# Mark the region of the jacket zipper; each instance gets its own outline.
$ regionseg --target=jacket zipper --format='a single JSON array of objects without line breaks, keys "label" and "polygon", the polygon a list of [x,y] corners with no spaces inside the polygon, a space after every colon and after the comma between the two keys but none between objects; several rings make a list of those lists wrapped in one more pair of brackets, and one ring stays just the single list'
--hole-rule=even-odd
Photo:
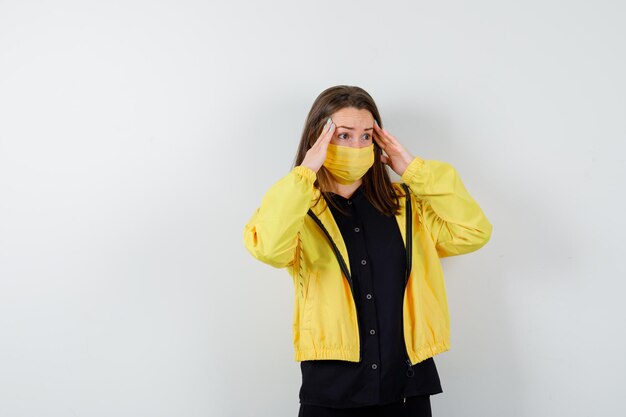
[{"label": "jacket zipper", "polygon": [[[405,207],[406,229],[405,237],[406,243],[406,250],[407,260],[405,280],[403,294],[403,300],[412,265],[412,209],[409,190],[409,187],[403,183],[402,185],[405,191],[406,199]],[[402,342],[403,344],[407,366],[406,377],[414,377],[414,372],[408,353],[404,337]]]},{"label": "jacket zipper", "polygon": [[[408,353],[405,340],[403,339],[402,343],[404,348],[405,355],[405,359],[407,366],[406,375],[410,378],[414,376],[414,371]],[[406,280],[405,278],[405,289],[404,293],[406,290],[406,284],[408,281],[408,276]]]}]

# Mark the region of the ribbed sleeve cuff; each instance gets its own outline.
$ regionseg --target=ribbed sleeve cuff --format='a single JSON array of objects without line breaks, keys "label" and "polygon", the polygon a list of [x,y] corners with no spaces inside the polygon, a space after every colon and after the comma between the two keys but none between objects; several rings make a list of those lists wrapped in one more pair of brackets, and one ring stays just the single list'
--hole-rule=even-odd
[{"label": "ribbed sleeve cuff", "polygon": [[293,172],[297,173],[313,182],[316,180],[317,176],[316,172],[314,171],[310,168],[305,166],[300,165],[293,167],[292,172]]},{"label": "ribbed sleeve cuff", "polygon": [[410,186],[411,181],[416,175],[420,174],[424,166],[425,160],[419,156],[415,156],[411,163],[407,167],[405,171],[401,177],[401,181]]}]

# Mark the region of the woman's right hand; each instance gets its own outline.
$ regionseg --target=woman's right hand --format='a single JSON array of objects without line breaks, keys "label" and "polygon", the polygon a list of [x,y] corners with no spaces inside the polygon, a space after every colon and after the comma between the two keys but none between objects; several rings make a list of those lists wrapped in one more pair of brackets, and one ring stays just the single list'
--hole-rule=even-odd
[{"label": "woman's right hand", "polygon": [[329,117],[320,135],[314,144],[307,152],[304,159],[300,165],[308,167],[317,173],[323,164],[326,158],[327,148],[332,138],[335,126],[330,117]]}]

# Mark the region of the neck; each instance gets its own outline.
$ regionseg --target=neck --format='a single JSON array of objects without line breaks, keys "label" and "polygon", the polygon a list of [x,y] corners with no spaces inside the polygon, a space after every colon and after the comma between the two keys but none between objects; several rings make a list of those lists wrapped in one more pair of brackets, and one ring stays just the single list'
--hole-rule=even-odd
[{"label": "neck", "polygon": [[346,185],[335,182],[333,182],[333,188],[331,191],[335,193],[340,195],[345,198],[349,198],[354,192],[362,183],[362,179],[359,179],[352,184]]}]

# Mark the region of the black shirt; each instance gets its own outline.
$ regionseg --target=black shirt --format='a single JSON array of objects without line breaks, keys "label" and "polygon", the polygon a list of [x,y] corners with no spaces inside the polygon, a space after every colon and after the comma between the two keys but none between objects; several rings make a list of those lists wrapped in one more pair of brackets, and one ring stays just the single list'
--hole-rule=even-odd
[{"label": "black shirt", "polygon": [[348,200],[337,194],[331,194],[332,198],[349,211],[349,215],[344,215],[330,204],[328,205],[339,228],[347,248],[354,288],[361,342],[361,363],[339,360],[311,360],[301,361],[302,383],[299,394],[300,403],[339,408],[356,407],[394,402],[413,395],[437,394],[443,392],[434,360],[430,358],[412,366],[414,372],[412,377],[407,376],[407,356],[403,338],[402,313],[406,267],[406,250],[395,216],[386,217],[375,209],[367,199],[360,186]]}]

